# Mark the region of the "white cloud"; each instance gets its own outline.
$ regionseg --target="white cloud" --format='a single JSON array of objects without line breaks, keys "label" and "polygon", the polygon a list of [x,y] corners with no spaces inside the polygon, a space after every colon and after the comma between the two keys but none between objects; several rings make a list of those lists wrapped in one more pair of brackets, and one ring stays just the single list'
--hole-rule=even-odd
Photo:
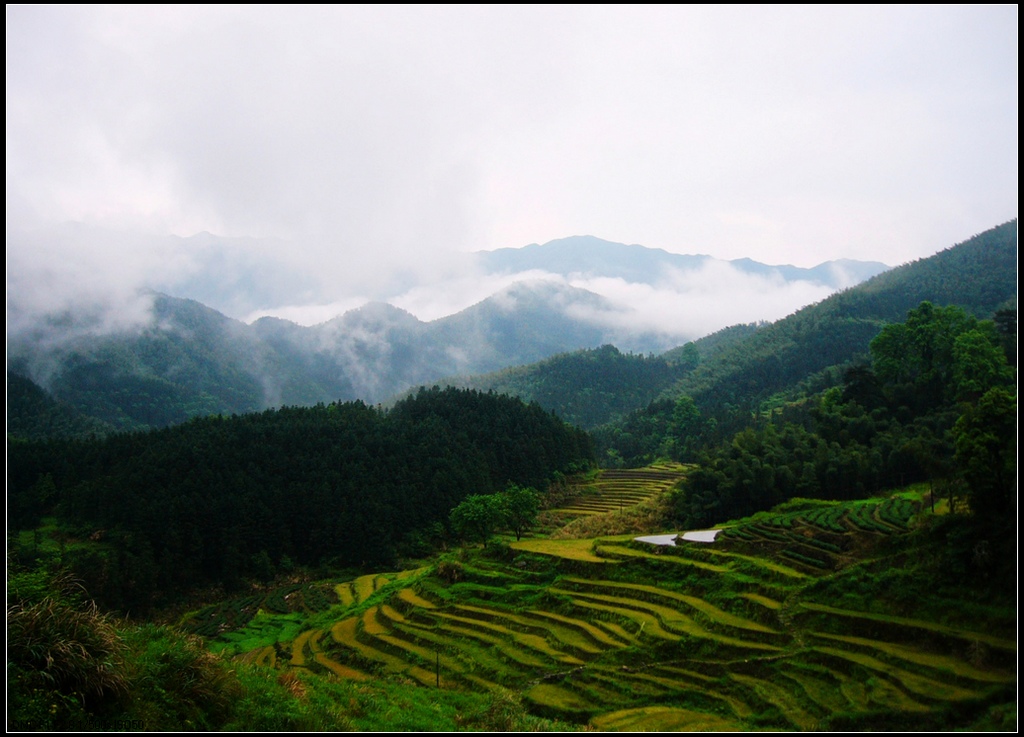
[{"label": "white cloud", "polygon": [[274,317],[286,320],[304,326],[311,326],[321,324],[347,312],[361,307],[367,303],[366,298],[354,297],[349,299],[325,304],[297,305],[286,305],[269,309],[263,309],[252,312],[242,318],[244,322],[251,323],[263,317]]},{"label": "white cloud", "polygon": [[[7,153],[8,291],[22,306],[65,305],[92,295],[129,294],[153,275],[188,269],[189,243],[170,250],[93,242],[86,257],[63,238],[41,246],[11,236],[28,222],[74,220],[121,230],[187,236],[202,230],[229,236],[278,236],[290,243],[277,254],[285,270],[306,275],[317,295],[295,297],[291,303],[344,304],[401,293],[406,305],[428,319],[489,292],[452,266],[462,252],[525,245],[583,232],[666,250],[807,266],[842,257],[900,263],[932,253],[1017,215],[1017,10],[1015,6],[729,7],[253,6],[11,6],[7,12]],[[670,303],[662,311],[727,312],[731,307]],[[413,285],[443,281],[450,293],[416,292]]]},{"label": "white cloud", "polygon": [[629,334],[647,331],[663,335],[671,343],[680,344],[735,324],[781,319],[802,307],[827,297],[834,290],[804,281],[784,282],[777,278],[754,275],[742,272],[726,262],[708,261],[702,268],[689,271],[677,271],[670,280],[656,286],[603,277],[595,279],[572,279],[571,285],[598,293],[630,310],[622,313],[602,313],[602,318],[628,341]]},{"label": "white cloud", "polygon": [[430,321],[456,313],[503,291],[516,282],[529,281],[548,281],[566,283],[561,276],[538,270],[508,274],[483,274],[472,271],[464,275],[456,274],[442,281],[417,286],[398,296],[388,299],[389,303],[406,310],[424,321]]},{"label": "white cloud", "polygon": [[95,332],[130,329],[150,322],[151,298],[139,290],[158,263],[165,272],[187,268],[186,260],[162,247],[167,240],[129,233],[97,230],[74,224],[36,229],[8,229],[6,250],[8,333],[21,333],[47,315],[66,320],[71,317],[84,329]]}]

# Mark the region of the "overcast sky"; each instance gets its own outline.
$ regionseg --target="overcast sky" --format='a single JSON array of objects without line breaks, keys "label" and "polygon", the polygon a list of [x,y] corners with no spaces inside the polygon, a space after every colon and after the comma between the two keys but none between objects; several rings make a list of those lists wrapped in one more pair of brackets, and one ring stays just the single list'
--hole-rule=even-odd
[{"label": "overcast sky", "polygon": [[33,269],[87,270],[98,285],[108,273],[125,283],[174,267],[176,255],[143,239],[110,245],[21,241],[12,232],[45,221],[76,221],[138,233],[278,237],[290,242],[280,257],[339,287],[338,300],[399,265],[417,272],[443,269],[455,253],[524,245],[581,233],[684,253],[810,266],[842,256],[898,264],[933,253],[1017,215],[1017,6],[903,7],[302,7],[6,7],[8,289],[42,279]]}]

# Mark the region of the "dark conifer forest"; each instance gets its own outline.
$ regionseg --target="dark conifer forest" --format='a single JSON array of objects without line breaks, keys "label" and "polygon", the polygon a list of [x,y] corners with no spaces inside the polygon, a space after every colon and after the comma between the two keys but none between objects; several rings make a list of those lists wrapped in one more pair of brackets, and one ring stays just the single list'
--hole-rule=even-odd
[{"label": "dark conifer forest", "polygon": [[398,556],[442,539],[450,510],[470,493],[493,493],[512,483],[544,489],[555,474],[573,473],[593,463],[590,438],[539,407],[505,396],[437,387],[419,392],[386,412],[359,402],[273,410],[241,416],[203,418],[157,432],[112,435],[101,439],[8,443],[8,510],[12,529],[32,528],[42,516],[55,515],[68,527],[68,536],[87,535],[103,543],[104,550],[68,551],[63,562],[82,579],[100,603],[122,611],[144,612],[204,586],[238,587],[243,580],[266,580],[295,566],[365,567],[393,565]]}]

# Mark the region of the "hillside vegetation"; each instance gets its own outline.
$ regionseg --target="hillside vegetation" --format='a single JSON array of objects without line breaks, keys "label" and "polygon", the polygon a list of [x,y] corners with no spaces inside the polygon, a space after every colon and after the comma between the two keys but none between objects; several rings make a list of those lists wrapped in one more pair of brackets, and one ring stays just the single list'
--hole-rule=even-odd
[{"label": "hillside vegetation", "polygon": [[[162,431],[116,435],[88,441],[8,442],[8,523],[15,529],[32,530],[46,517],[60,533],[60,559],[84,580],[91,594],[108,607],[137,613],[172,603],[196,589],[214,586],[235,590],[250,579],[268,580],[295,567],[392,565],[399,555],[429,554],[445,537],[449,511],[468,495],[496,492],[511,482],[543,490],[556,473],[570,473],[593,462],[589,438],[538,407],[505,396],[450,389],[424,390],[386,412],[358,403],[283,409],[241,416],[205,418]],[[39,541],[20,537],[11,555],[30,561],[38,557]],[[102,546],[79,545],[91,539]]]},{"label": "hillside vegetation", "polygon": [[257,412],[268,408],[356,400],[374,403],[448,375],[494,371],[512,365],[536,361],[566,350],[602,344],[605,331],[593,322],[572,316],[572,308],[599,312],[613,309],[605,299],[584,290],[544,283],[517,284],[454,315],[426,323],[394,306],[374,302],[318,325],[307,327],[276,318],[263,318],[250,325],[228,317],[198,302],[150,292],[141,298],[150,306],[144,322],[114,331],[104,330],[88,312],[51,317],[8,336],[8,372],[24,380],[32,379],[54,398],[78,412],[122,431],[160,428],[206,415]]},{"label": "hillside vegetation", "polygon": [[445,384],[513,395],[528,401],[534,401],[557,414],[568,422],[589,429],[619,419],[639,407],[646,406],[695,364],[696,360],[671,362],[660,357],[621,353],[615,346],[606,345],[596,349],[589,349],[558,355],[535,364],[510,368],[499,372],[460,379],[445,379]]},{"label": "hillside vegetation", "polygon": [[[570,422],[594,430],[603,462],[643,465],[663,456],[688,461],[699,448],[722,441],[746,426],[752,413],[841,383],[845,371],[869,360],[869,343],[885,325],[905,321],[908,312],[926,300],[939,307],[958,305],[976,319],[991,319],[999,312],[1016,314],[1016,221],[1011,221],[930,257],[897,267],[776,322],[733,326],[656,356],[624,353],[610,345],[558,355],[540,362],[484,375],[444,379],[441,383],[512,394],[552,410]],[[700,428],[680,428],[674,415],[679,397],[688,397],[706,422]],[[680,435],[690,436],[684,444],[677,440]]]},{"label": "hillside vegetation", "polygon": [[[630,377],[676,378],[659,400],[597,431],[602,469],[590,436],[536,403],[470,389],[424,389],[387,409],[354,402],[198,419],[158,431],[45,441],[8,436],[8,726],[19,729],[500,730],[1016,730],[1017,430],[1015,291],[1003,270],[1015,222],[780,322],[731,330],[662,358],[627,356],[610,347],[556,359],[538,371],[506,375],[571,406],[590,387],[630,396]],[[962,293],[963,304],[916,300],[897,316],[880,317],[917,294]],[[79,421],[22,386],[22,396],[60,424]]]},{"label": "hillside vegetation", "polygon": [[[1016,611],[1012,593],[986,578],[961,576],[963,559],[972,556],[973,542],[961,535],[966,517],[932,513],[925,486],[845,504],[795,501],[773,511],[729,523],[714,543],[682,542],[668,548],[633,541],[631,535],[557,539],[536,538],[451,553],[422,568],[276,587],[191,612],[178,625],[205,638],[213,657],[195,649],[197,642],[165,630],[122,628],[97,620],[119,657],[108,675],[118,683],[82,704],[72,698],[47,717],[55,728],[73,714],[94,724],[117,723],[161,729],[191,708],[190,724],[213,728],[506,729],[713,730],[906,730],[966,728],[1016,728]],[[126,656],[148,635],[150,659],[165,647],[197,674],[193,694],[167,685],[173,701],[155,706],[141,679],[151,661],[128,668]],[[19,725],[31,717],[33,673],[16,669],[14,715]]]},{"label": "hillside vegetation", "polygon": [[[1001,310],[1008,319],[998,323],[1007,342],[1005,352],[1016,356],[1017,221],[1011,221],[930,257],[891,270],[771,324],[760,326],[749,336],[726,345],[705,358],[647,407],[594,433],[602,456],[610,451],[628,465],[641,465],[664,455],[691,461],[696,450],[726,440],[749,425],[751,416],[842,383],[846,371],[870,360],[869,346],[884,326],[905,321],[909,312],[926,301],[937,307],[957,306],[973,319],[993,319]],[[700,441],[681,444],[672,441],[681,432],[673,413],[680,397],[691,399],[703,422],[697,429],[683,428],[686,435],[700,434]]]}]

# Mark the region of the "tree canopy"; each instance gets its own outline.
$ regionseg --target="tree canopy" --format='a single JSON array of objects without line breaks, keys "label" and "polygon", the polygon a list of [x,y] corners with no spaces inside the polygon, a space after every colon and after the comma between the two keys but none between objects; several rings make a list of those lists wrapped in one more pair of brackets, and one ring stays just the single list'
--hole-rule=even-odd
[{"label": "tree canopy", "polygon": [[540,507],[540,495],[536,489],[509,483],[504,490],[490,495],[471,495],[458,504],[451,512],[450,519],[453,530],[463,539],[472,542],[486,543],[499,529],[506,528],[511,530],[519,541],[528,527],[535,523]]},{"label": "tree canopy", "polygon": [[957,306],[937,307],[926,301],[908,312],[906,321],[884,327],[870,344],[872,364],[856,366],[845,372],[845,383],[769,410],[760,421],[704,452],[675,504],[682,525],[702,526],[767,509],[794,496],[830,499],[849,499],[912,482],[930,480],[953,492],[961,482],[967,485],[973,514],[1015,520],[1016,404],[1013,368],[1008,364],[993,322],[978,320]]},{"label": "tree canopy", "polygon": [[[436,536],[436,525],[450,522],[450,511],[471,495],[491,495],[511,487],[544,488],[555,472],[570,473],[593,462],[590,438],[539,407],[505,396],[462,390],[425,389],[386,412],[357,402],[273,410],[248,415],[197,419],[173,428],[83,441],[8,442],[9,517],[14,528],[34,527],[41,515],[54,515],[73,537],[92,536],[106,543],[107,554],[68,554],[97,598],[114,607],[141,610],[201,585],[237,587],[250,577],[260,579],[293,565],[389,565],[416,540]],[[521,530],[528,517],[518,503],[517,524]]]}]

